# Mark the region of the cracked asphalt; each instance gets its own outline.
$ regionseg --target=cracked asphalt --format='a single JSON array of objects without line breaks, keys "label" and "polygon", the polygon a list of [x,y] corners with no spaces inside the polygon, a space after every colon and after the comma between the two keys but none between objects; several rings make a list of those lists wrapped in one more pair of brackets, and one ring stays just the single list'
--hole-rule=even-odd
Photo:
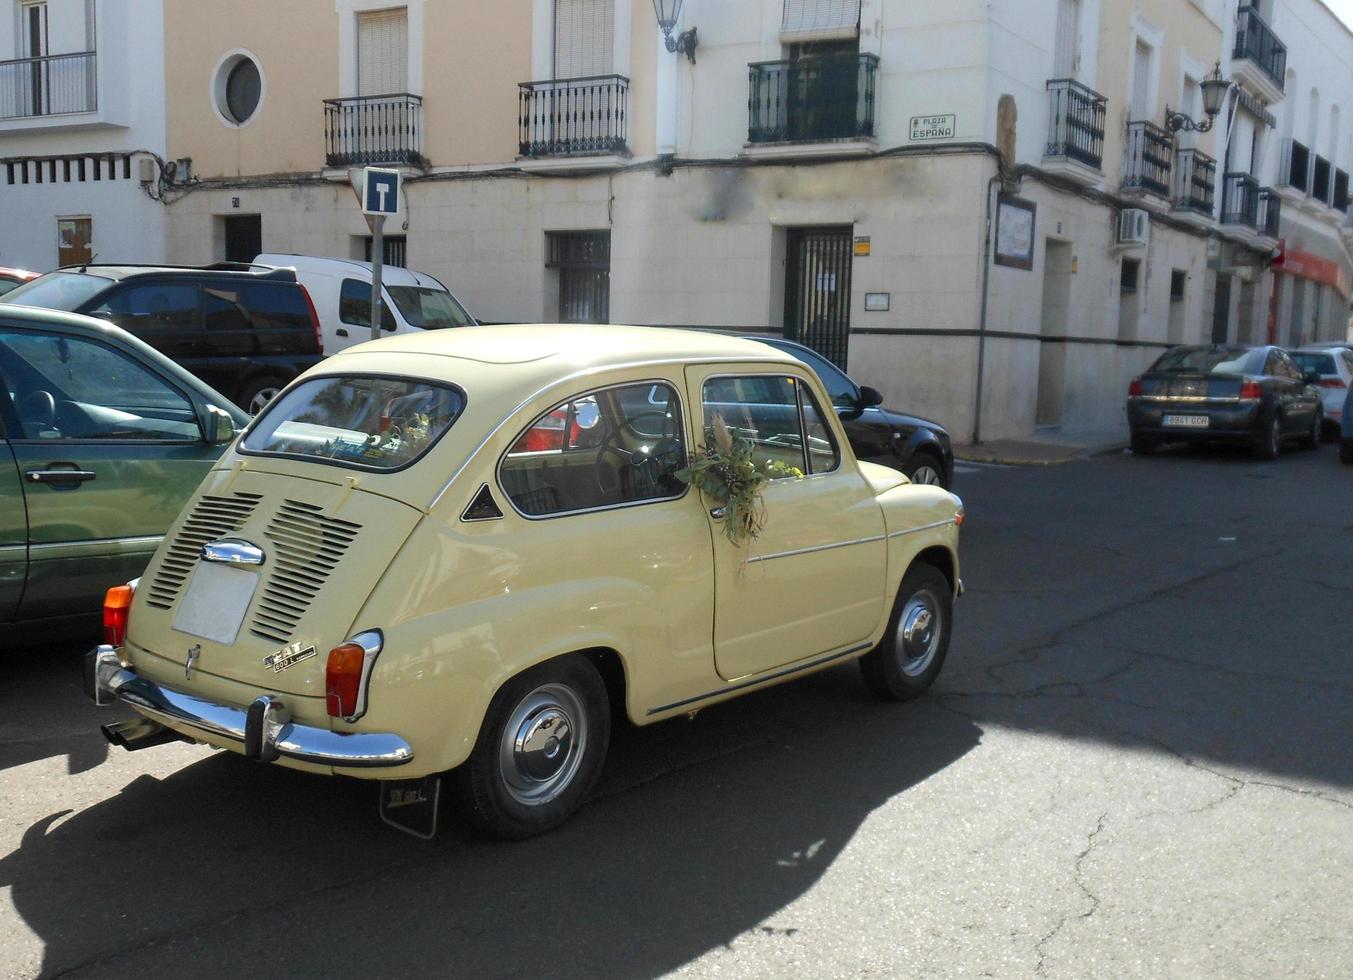
[{"label": "cracked asphalt", "polygon": [[110,718],[81,699],[78,646],[0,653],[8,687],[0,723],[0,976],[345,976],[380,975],[610,977],[1353,977],[1353,506],[1353,474],[1328,446],[1263,464],[1232,452],[1169,452],[1146,460],[1118,454],[1045,469],[962,467],[958,489],[968,506],[961,553],[966,584],[947,665],[933,694],[911,705],[882,704],[868,697],[852,664],[663,725],[618,732],[597,798],[562,831],[517,845],[482,842],[447,819],[439,839],[424,844],[380,825],[371,787],[256,766],[197,746],[170,745],[133,754],[105,748],[96,725]]}]

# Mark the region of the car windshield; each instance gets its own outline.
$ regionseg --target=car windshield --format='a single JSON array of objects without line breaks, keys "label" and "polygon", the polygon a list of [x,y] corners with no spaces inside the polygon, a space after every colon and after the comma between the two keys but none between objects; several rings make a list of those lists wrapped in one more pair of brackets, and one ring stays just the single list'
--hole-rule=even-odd
[{"label": "car windshield", "polygon": [[1334,359],[1331,355],[1326,354],[1299,352],[1294,352],[1290,355],[1303,372],[1315,372],[1325,375],[1334,375],[1338,373]]},{"label": "car windshield", "polygon": [[454,423],[464,409],[465,397],[458,389],[428,381],[374,376],[330,376],[308,379],[272,403],[256,421],[240,445],[244,453],[315,458],[341,465],[389,471],[406,467],[422,457]]},{"label": "car windshield", "polygon": [[1155,372],[1217,373],[1244,373],[1244,365],[1250,350],[1243,348],[1193,348],[1174,348],[1160,357],[1150,369]]},{"label": "car windshield", "polygon": [[386,289],[406,321],[413,326],[425,329],[436,329],[474,325],[474,320],[449,292],[433,288],[412,286],[387,286]]},{"label": "car windshield", "polygon": [[113,281],[104,277],[79,273],[54,272],[39,277],[14,289],[5,295],[5,303],[66,311],[75,311],[100,292],[112,285]]}]

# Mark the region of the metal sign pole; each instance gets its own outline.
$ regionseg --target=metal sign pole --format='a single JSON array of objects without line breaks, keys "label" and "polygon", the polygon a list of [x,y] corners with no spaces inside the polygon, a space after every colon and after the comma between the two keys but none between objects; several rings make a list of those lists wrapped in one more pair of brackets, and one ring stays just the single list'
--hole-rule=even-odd
[{"label": "metal sign pole", "polygon": [[376,340],[380,338],[382,315],[383,234],[385,215],[376,215],[371,218],[373,234],[371,266],[372,277],[371,286],[371,339]]}]

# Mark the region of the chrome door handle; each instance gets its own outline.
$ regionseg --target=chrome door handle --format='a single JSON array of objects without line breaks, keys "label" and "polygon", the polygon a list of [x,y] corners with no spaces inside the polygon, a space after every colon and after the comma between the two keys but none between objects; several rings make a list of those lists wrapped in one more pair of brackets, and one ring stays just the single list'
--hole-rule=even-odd
[{"label": "chrome door handle", "polygon": [[95,472],[86,470],[68,469],[52,469],[48,470],[29,470],[24,474],[28,482],[41,483],[84,482],[93,480],[97,477]]},{"label": "chrome door handle", "polygon": [[709,513],[712,518],[718,519],[722,519],[726,516],[727,508],[723,506],[719,506],[710,509]]}]

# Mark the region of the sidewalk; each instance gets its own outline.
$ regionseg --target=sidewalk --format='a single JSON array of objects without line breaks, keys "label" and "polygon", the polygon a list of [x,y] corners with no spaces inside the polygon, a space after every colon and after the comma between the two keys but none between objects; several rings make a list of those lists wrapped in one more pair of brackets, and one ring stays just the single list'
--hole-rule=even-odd
[{"label": "sidewalk", "polygon": [[1039,431],[1027,439],[1005,439],[985,441],[976,445],[954,445],[955,459],[973,462],[996,463],[1010,465],[1054,465],[1122,449],[1128,445],[1128,433],[1126,424],[1106,428],[1065,433],[1054,430]]}]

